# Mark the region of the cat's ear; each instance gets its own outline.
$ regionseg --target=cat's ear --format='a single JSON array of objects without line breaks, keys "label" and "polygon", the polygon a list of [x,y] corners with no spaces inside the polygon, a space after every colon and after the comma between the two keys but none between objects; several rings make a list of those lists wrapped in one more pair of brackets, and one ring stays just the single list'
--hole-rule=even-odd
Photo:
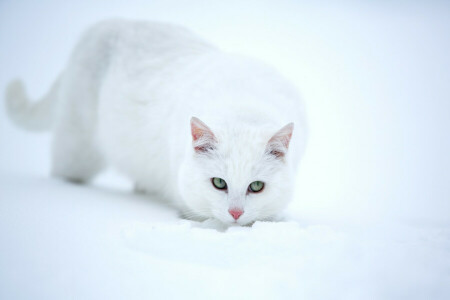
[{"label": "cat's ear", "polygon": [[294,127],[294,123],[289,123],[282,128],[273,135],[268,142],[266,147],[266,151],[269,155],[273,155],[277,158],[282,158],[286,155],[292,135]]},{"label": "cat's ear", "polygon": [[204,153],[214,149],[217,141],[213,133],[209,127],[199,119],[195,117],[192,117],[190,122],[191,126],[192,141],[194,149],[197,153]]}]

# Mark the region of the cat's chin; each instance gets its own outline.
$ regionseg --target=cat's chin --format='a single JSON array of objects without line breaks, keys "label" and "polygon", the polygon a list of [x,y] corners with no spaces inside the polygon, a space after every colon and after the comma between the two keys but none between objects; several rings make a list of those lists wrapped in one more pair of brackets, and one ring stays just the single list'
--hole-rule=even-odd
[{"label": "cat's chin", "polygon": [[234,222],[229,225],[229,227],[252,227],[252,225],[257,221],[253,221],[249,222],[241,223]]},{"label": "cat's chin", "polygon": [[255,222],[256,221],[246,222],[248,223],[228,222],[224,222],[220,220],[215,218],[211,218],[199,223],[198,227],[210,229],[214,229],[222,232],[232,227],[251,227]]},{"label": "cat's chin", "polygon": [[246,227],[250,227],[258,220],[242,220],[244,221],[239,220],[235,221],[231,221],[227,220],[228,221],[223,221],[219,219],[215,219],[219,222],[220,222],[225,225],[223,226],[232,227],[239,227],[241,226]]}]

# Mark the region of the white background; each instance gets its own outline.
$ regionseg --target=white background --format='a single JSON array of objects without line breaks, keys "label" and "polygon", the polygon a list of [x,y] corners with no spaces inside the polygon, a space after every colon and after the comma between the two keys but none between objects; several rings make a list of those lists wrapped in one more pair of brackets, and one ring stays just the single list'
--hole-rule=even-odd
[{"label": "white background", "polygon": [[[279,241],[289,246],[287,257],[293,260],[285,275],[271,273],[273,285],[266,286],[275,296],[305,296],[322,299],[332,294],[358,299],[364,292],[384,299],[420,296],[421,287],[430,295],[445,298],[444,285],[449,284],[450,158],[450,5],[445,2],[389,1],[342,1],[335,3],[321,0],[312,4],[294,1],[0,1],[0,88],[16,77],[24,79],[30,96],[36,99],[45,93],[66,62],[72,48],[83,30],[97,21],[112,17],[168,21],[186,26],[224,50],[256,57],[275,66],[297,86],[306,103],[310,132],[308,148],[300,169],[297,194],[287,213],[300,227],[282,223],[267,227],[245,228],[221,234],[201,229],[204,245],[232,247],[242,233],[251,241],[246,249],[256,249],[265,235],[276,239],[277,235],[270,230],[284,230],[298,236],[302,232],[307,235],[300,238],[306,248],[299,247],[289,235]],[[169,225],[175,238],[156,238],[157,242],[179,247],[196,239],[185,223],[179,224],[173,212],[131,194],[127,182],[109,174],[92,187],[72,187],[48,178],[50,135],[26,133],[14,127],[7,119],[3,108],[0,113],[0,218],[2,246],[9,244],[0,254],[0,262],[7,265],[0,273],[0,292],[7,285],[5,296],[31,295],[36,292],[31,283],[39,279],[50,287],[39,292],[41,296],[55,297],[67,294],[52,287],[64,274],[68,275],[68,295],[92,297],[108,289],[104,282],[95,288],[87,288],[81,279],[85,274],[71,270],[64,259],[53,261],[49,270],[43,262],[47,250],[61,259],[61,244],[78,242],[62,232],[73,230],[84,244],[107,232],[132,232],[134,247],[148,254],[149,245],[141,240],[153,240],[152,222],[170,222],[155,231],[163,237]],[[225,258],[206,255],[207,273],[218,275],[217,261]],[[103,255],[82,251],[72,255],[81,261],[99,261]],[[73,224],[105,225],[104,231],[85,233]],[[253,286],[237,279],[232,280],[221,273],[226,283],[236,285],[237,292]],[[245,274],[254,278],[255,287],[260,283],[253,273],[263,258],[258,255]],[[268,244],[268,257],[279,263],[283,251]],[[341,268],[353,267],[347,279],[335,279]],[[115,279],[110,263],[99,267],[99,277],[110,272]],[[168,275],[154,286],[178,282],[176,276]],[[326,241],[328,250],[314,244],[315,233]],[[321,290],[324,281],[337,280],[336,286],[326,291]],[[353,261],[347,248],[363,254],[361,260]],[[379,260],[389,262],[386,270],[377,272]],[[21,274],[29,274],[29,281],[19,289]],[[174,254],[168,258],[184,263],[190,259]],[[338,266],[333,269],[318,263],[322,258]],[[301,279],[304,284],[289,284],[287,278]],[[394,237],[378,244],[378,238],[387,234]],[[76,206],[69,219],[59,217]],[[198,281],[209,278],[196,269]],[[121,225],[106,222],[111,218],[119,218]],[[231,256],[246,261],[236,249]],[[346,246],[335,252],[335,241]],[[211,282],[211,293],[222,287]],[[50,242],[29,239],[40,235]],[[392,275],[392,281],[381,275],[384,271]],[[153,273],[140,278],[160,278]],[[348,283],[357,280],[361,289]],[[124,255],[115,253],[112,257],[124,259]],[[273,295],[262,290],[260,297]],[[93,201],[79,200],[79,194]],[[377,229],[365,235],[368,227]],[[143,271],[137,266],[130,273]],[[146,295],[144,287],[137,297]],[[55,233],[54,226],[65,229]],[[372,243],[383,246],[373,250]],[[408,242],[396,244],[402,237]],[[112,245],[100,244],[101,250]],[[196,258],[198,248],[192,248]],[[419,264],[408,269],[414,261]]]}]

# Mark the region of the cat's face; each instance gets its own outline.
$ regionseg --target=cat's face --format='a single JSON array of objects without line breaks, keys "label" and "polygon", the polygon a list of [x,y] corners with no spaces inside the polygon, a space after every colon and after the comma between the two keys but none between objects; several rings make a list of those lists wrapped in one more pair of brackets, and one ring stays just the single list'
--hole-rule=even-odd
[{"label": "cat's face", "polygon": [[265,132],[260,130],[241,128],[213,131],[197,118],[192,118],[191,123],[192,141],[192,148],[182,166],[179,178],[179,189],[182,197],[188,208],[186,216],[194,218],[215,218],[226,224],[233,224],[246,225],[258,220],[268,220],[277,215],[286,205],[290,199],[293,187],[291,169],[287,163],[286,156],[293,129],[293,123],[287,125],[277,132]]}]

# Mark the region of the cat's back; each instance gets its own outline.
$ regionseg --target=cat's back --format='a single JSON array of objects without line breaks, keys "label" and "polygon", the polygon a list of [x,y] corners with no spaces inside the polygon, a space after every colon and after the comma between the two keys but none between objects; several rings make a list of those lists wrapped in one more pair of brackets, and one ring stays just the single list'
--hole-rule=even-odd
[{"label": "cat's back", "polygon": [[134,65],[146,65],[157,62],[159,60],[174,58],[191,54],[200,53],[214,48],[213,46],[183,27],[177,25],[159,22],[141,21],[131,21],[120,19],[111,19],[97,23],[86,30],[75,49],[74,56],[88,52],[92,56],[101,56],[102,59],[108,59],[108,64],[114,64],[119,67],[124,67],[128,69]]}]

